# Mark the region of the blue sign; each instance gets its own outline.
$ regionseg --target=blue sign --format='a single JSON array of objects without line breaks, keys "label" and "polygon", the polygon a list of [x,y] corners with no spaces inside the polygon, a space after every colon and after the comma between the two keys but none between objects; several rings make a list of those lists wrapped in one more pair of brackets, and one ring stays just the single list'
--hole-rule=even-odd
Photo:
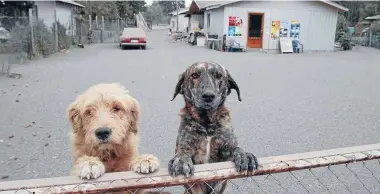
[{"label": "blue sign", "polygon": [[228,29],[228,36],[235,36],[235,26],[230,26]]}]

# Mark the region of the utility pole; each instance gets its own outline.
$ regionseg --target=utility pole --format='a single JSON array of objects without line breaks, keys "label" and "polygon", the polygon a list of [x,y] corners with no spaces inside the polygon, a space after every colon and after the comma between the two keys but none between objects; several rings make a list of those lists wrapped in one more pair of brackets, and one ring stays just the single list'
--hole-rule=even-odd
[{"label": "utility pole", "polygon": [[177,11],[176,26],[176,32],[180,31],[179,30],[179,25],[178,27],[179,23],[179,11],[178,0],[176,0],[176,7]]}]

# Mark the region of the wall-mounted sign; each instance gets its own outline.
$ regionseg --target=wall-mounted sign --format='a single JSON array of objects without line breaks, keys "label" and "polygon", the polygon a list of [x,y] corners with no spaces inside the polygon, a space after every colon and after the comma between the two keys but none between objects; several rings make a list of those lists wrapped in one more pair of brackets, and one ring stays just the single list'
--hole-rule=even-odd
[{"label": "wall-mounted sign", "polygon": [[271,40],[276,41],[280,40],[279,39],[280,22],[281,21],[272,21],[271,36]]},{"label": "wall-mounted sign", "polygon": [[230,37],[241,37],[242,35],[242,26],[243,20],[239,17],[233,16],[229,16],[228,35]]},{"label": "wall-mounted sign", "polygon": [[294,39],[295,40],[299,40],[300,32],[300,23],[297,21],[293,20],[292,22],[291,20],[290,33],[290,37]]},{"label": "wall-mounted sign", "polygon": [[289,34],[288,32],[290,27],[290,24],[288,20],[281,20],[280,27],[280,37],[288,37],[288,33]]},{"label": "wall-mounted sign", "polygon": [[199,25],[199,21],[193,21],[195,20],[191,21],[191,30],[192,32],[196,32],[200,31]]}]

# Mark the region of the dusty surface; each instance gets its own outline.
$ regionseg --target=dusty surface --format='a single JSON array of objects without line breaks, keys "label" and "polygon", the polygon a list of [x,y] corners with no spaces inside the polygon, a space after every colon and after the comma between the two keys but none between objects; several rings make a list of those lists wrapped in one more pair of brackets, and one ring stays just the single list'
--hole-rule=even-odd
[{"label": "dusty surface", "polygon": [[80,49],[73,49],[67,54],[59,53],[49,58],[40,60],[18,67],[14,71],[24,74],[21,79],[11,79],[0,76],[0,174],[7,180],[26,179],[68,175],[72,162],[71,148],[69,141],[69,126],[65,116],[66,106],[81,92],[90,86],[103,82],[119,82],[127,87],[133,96],[139,100],[142,108],[142,117],[140,126],[141,152],[158,155],[164,168],[173,155],[176,136],[179,123],[178,113],[183,103],[181,96],[171,103],[173,91],[179,75],[188,65],[197,60],[213,60],[226,66],[239,85],[242,93],[242,102],[238,102],[235,90],[228,99],[227,104],[232,110],[232,117],[240,145],[244,148],[260,157],[376,143],[380,140],[380,89],[380,67],[379,63],[380,51],[364,52],[360,50],[332,53],[310,53],[299,55],[287,55],[256,53],[225,53],[193,47],[183,43],[170,43],[165,41],[164,31],[154,31],[149,34],[148,50],[120,50],[116,44],[93,45]]}]

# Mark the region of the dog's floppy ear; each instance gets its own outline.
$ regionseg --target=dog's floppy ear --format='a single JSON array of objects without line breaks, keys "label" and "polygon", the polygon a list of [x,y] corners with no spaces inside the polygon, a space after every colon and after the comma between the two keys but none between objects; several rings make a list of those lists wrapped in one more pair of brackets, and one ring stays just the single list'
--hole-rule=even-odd
[{"label": "dog's floppy ear", "polygon": [[182,86],[185,79],[184,73],[183,73],[179,75],[179,80],[175,88],[174,96],[173,97],[171,101],[173,101],[178,94],[183,94]]},{"label": "dog's floppy ear", "polygon": [[241,101],[242,101],[240,96],[240,92],[239,88],[237,84],[230,74],[229,73],[227,70],[228,82],[228,91],[227,95],[229,95],[231,93],[231,89],[235,89],[237,93],[238,97],[238,100]]},{"label": "dog's floppy ear", "polygon": [[74,133],[78,132],[82,127],[82,119],[80,113],[80,111],[78,106],[78,102],[77,100],[70,104],[67,110],[67,117],[70,122],[72,126],[72,129]]},{"label": "dog's floppy ear", "polygon": [[130,131],[136,134],[137,134],[138,130],[138,124],[140,117],[140,106],[137,100],[133,98],[132,97],[131,103],[132,101],[132,106],[130,108],[131,120],[130,127]]}]

